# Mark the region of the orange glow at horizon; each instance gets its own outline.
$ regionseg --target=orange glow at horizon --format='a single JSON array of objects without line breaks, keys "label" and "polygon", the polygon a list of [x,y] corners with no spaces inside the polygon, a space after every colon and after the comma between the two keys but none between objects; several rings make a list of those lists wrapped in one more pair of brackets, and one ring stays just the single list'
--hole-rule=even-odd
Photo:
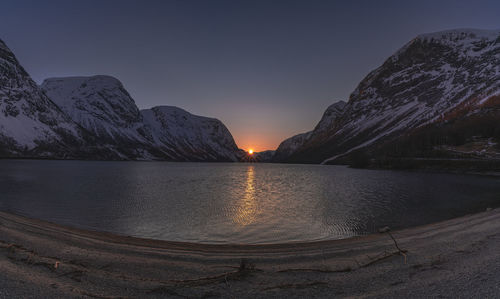
[{"label": "orange glow at horizon", "polygon": [[237,145],[240,149],[244,149],[248,153],[251,148],[254,154],[258,152],[269,150],[275,150],[281,141],[289,137],[294,135],[293,133],[283,136],[266,136],[253,134],[245,132],[244,136],[236,136],[235,141]]},{"label": "orange glow at horizon", "polygon": [[254,152],[254,150],[253,149],[249,149],[248,152],[251,156]]}]

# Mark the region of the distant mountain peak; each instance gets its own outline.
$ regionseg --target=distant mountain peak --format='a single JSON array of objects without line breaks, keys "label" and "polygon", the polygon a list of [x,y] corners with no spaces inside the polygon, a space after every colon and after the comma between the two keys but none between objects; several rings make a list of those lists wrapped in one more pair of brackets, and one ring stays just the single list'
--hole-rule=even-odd
[{"label": "distant mountain peak", "polygon": [[117,79],[111,76],[103,75],[96,75],[94,76],[84,76],[62,77],[57,77],[45,79],[42,83],[41,86],[45,91],[49,93],[58,100],[70,100],[75,99],[74,94],[83,93],[87,94],[105,90],[119,89],[121,92],[126,93],[128,98],[133,102],[133,100],[123,87],[123,84]]}]

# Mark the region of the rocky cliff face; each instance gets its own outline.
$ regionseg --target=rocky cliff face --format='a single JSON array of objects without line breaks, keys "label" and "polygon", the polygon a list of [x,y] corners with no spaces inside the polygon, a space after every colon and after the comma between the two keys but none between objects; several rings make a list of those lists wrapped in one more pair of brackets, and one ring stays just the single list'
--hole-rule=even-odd
[{"label": "rocky cliff face", "polygon": [[84,138],[85,132],[54,104],[37,85],[19,63],[15,56],[4,43],[0,40],[0,155],[10,157],[36,157],[59,158],[71,158],[84,154],[79,151],[79,146],[85,143]]},{"label": "rocky cliff face", "polygon": [[330,163],[356,150],[370,148],[410,133],[417,128],[431,124],[435,125],[450,120],[458,111],[468,107],[468,111],[473,111],[472,107],[478,107],[500,92],[500,31],[491,31],[463,29],[419,35],[386,60],[384,64],[366,76],[351,95],[348,102],[334,123],[316,137],[312,136],[285,161],[291,162]]}]

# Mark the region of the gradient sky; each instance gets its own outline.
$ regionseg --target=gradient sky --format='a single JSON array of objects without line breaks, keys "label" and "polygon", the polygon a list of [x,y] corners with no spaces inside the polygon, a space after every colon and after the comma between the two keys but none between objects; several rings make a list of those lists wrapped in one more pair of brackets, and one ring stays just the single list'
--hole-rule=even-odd
[{"label": "gradient sky", "polygon": [[400,47],[418,34],[456,28],[500,29],[500,1],[281,1],[208,1],[105,1],[42,1],[2,0],[0,12],[0,36],[14,52],[22,64],[38,83],[49,77],[104,74],[116,76],[131,94],[140,108],[148,108],[158,105],[174,105],[199,115],[215,117],[224,122],[241,148],[261,150],[276,148],[282,140],[295,134],[311,130],[319,120],[327,106],[341,99],[347,99],[361,79]]}]

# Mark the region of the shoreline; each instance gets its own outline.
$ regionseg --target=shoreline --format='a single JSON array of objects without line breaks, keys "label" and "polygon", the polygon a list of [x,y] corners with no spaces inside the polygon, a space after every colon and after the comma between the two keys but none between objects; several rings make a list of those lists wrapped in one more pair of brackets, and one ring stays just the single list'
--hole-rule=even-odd
[{"label": "shoreline", "polygon": [[392,232],[397,244],[386,234],[374,234],[346,239],[310,242],[252,245],[186,243],[137,238],[71,228],[41,220],[0,212],[0,298],[15,297],[96,297],[100,298],[173,297],[269,297],[377,297],[434,296],[441,294],[446,297],[471,296],[491,297],[500,293],[500,208],[490,211]]}]

